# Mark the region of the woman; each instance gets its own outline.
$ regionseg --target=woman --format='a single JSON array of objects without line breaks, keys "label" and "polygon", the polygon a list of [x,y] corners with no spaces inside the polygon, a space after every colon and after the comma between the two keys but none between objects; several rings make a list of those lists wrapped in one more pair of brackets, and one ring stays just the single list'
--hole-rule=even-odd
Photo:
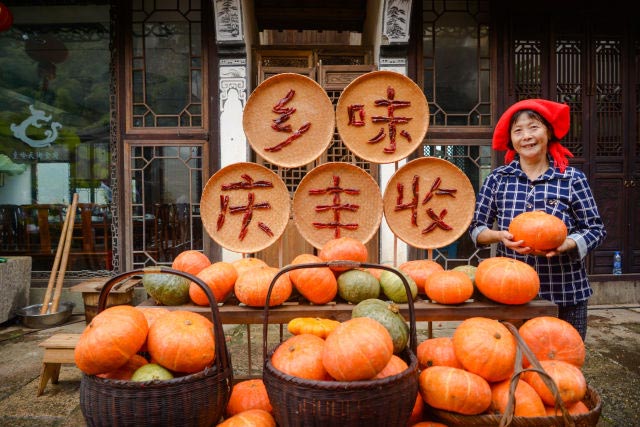
[{"label": "woman", "polygon": [[[482,246],[497,243],[497,255],[515,258],[531,265],[538,273],[540,280],[539,296],[558,305],[559,317],[571,323],[585,340],[587,325],[587,301],[593,292],[589,284],[584,261],[587,254],[603,242],[606,232],[584,172],[568,165],[568,156],[572,158],[572,153],[558,142],[569,132],[569,106],[543,99],[527,99],[512,105],[500,118],[494,131],[492,146],[494,150],[506,150],[505,165],[497,168],[486,178],[478,194],[474,217],[470,227],[471,237],[477,246]],[[567,227],[569,234],[562,244],[544,256],[531,255],[531,248],[523,246],[524,241],[514,241],[508,230],[511,220],[521,212],[541,210],[561,218]]]}]

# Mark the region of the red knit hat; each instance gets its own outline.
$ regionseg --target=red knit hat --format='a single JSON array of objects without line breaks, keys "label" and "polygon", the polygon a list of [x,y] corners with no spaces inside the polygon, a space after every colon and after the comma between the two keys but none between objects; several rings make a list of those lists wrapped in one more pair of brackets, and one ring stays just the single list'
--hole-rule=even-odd
[{"label": "red knit hat", "polygon": [[494,130],[492,144],[492,148],[495,150],[507,151],[505,158],[505,164],[511,163],[516,153],[512,148],[509,148],[510,138],[510,129],[512,116],[517,112],[523,110],[531,110],[536,112],[546,119],[552,128],[552,139],[549,143],[548,150],[552,156],[556,167],[563,173],[569,163],[567,157],[573,157],[572,153],[558,142],[561,139],[568,133],[570,126],[570,110],[568,105],[542,99],[525,99],[514,104],[505,111],[500,118]]}]

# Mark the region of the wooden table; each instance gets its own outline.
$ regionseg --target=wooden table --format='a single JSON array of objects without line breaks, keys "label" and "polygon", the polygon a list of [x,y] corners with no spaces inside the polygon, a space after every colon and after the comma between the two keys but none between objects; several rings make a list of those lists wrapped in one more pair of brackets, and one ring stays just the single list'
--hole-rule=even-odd
[{"label": "wooden table", "polygon": [[[491,302],[479,301],[471,301],[458,305],[445,305],[430,302],[419,298],[414,303],[414,309],[417,321],[459,321],[472,317],[483,317],[508,320],[524,320],[540,316],[557,316],[557,305],[545,300],[535,300],[523,305],[508,305]],[[350,318],[354,304],[332,302],[325,305],[316,305],[293,302],[288,302],[278,307],[269,308],[269,324],[284,324],[297,317],[320,317],[344,321]],[[264,324],[264,309],[245,306],[232,303],[221,303],[219,307],[220,316],[223,324]],[[204,314],[211,313],[210,307],[188,304],[174,307],[161,306],[170,310],[182,309]],[[404,317],[409,320],[409,313],[408,304],[398,304]],[[153,300],[149,299],[142,302],[140,306],[155,306]]]}]

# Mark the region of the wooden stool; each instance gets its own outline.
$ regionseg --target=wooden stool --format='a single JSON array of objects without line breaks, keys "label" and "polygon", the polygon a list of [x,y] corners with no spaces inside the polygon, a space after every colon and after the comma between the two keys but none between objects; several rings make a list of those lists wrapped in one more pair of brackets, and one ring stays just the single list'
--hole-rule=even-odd
[{"label": "wooden stool", "polygon": [[53,384],[57,384],[62,363],[75,364],[74,355],[74,350],[80,336],[80,334],[55,334],[38,345],[45,348],[39,386],[38,387],[37,396],[42,395],[50,378]]}]

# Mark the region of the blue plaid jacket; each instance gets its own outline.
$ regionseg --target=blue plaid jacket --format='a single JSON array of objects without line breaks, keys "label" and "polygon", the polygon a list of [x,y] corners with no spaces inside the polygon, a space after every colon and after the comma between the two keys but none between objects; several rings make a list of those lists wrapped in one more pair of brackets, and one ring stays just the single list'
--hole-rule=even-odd
[{"label": "blue plaid jacket", "polygon": [[553,160],[549,158],[550,168],[540,177],[534,181],[530,180],[521,168],[517,155],[515,160],[508,164],[497,168],[487,176],[477,196],[475,214],[469,229],[472,240],[478,246],[477,237],[480,232],[496,223],[499,230],[508,229],[511,220],[517,215],[526,211],[541,210],[561,218],[568,228],[568,236],[577,242],[577,251],[573,251],[549,258],[531,255],[521,255],[499,243],[497,249],[497,255],[519,259],[532,266],[538,273],[540,280],[539,296],[562,306],[575,304],[588,299],[593,292],[589,284],[584,261],[587,254],[601,244],[607,235],[586,177],[582,171],[568,166],[564,173],[560,173],[554,166]]}]

